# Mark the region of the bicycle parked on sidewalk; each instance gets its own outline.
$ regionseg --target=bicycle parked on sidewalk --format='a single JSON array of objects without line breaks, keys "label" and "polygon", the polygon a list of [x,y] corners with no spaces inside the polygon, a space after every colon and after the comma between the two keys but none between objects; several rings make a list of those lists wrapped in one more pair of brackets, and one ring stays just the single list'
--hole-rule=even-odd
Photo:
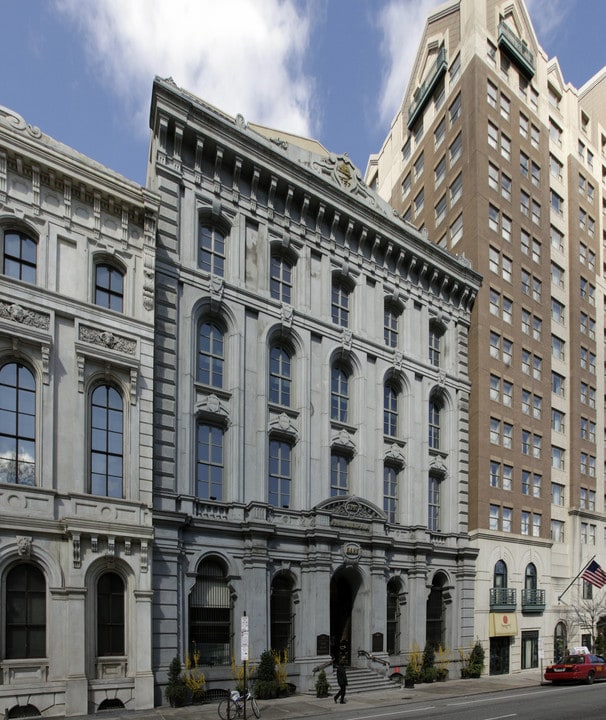
[{"label": "bicycle parked on sidewalk", "polygon": [[218,706],[218,714],[222,720],[232,720],[243,716],[245,702],[249,703],[256,718],[260,718],[260,711],[256,700],[250,691],[244,694],[240,694],[237,690],[233,690],[228,698],[221,701]]}]

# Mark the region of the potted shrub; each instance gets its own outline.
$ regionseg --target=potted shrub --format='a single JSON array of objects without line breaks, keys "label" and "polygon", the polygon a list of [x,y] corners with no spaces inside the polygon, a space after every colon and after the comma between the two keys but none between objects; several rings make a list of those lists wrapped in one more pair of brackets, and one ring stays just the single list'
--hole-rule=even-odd
[{"label": "potted shrub", "polygon": [[182,676],[182,670],[181,663],[177,655],[175,656],[170,664],[168,672],[168,682],[165,691],[165,696],[172,707],[179,707],[186,703],[189,693],[188,689]]},{"label": "potted shrub", "polygon": [[276,698],[279,693],[279,684],[276,675],[275,659],[271,651],[265,651],[261,654],[257,672],[257,679],[255,685],[255,698],[262,699]]},{"label": "potted shrub", "polygon": [[421,667],[421,678],[424,683],[432,683],[436,678],[436,673],[434,665],[435,657],[435,652],[432,643],[426,643],[423,653]]},{"label": "potted shrub", "polygon": [[436,652],[436,664],[435,668],[436,672],[436,680],[442,682],[446,680],[448,676],[448,653],[440,644]]},{"label": "potted shrub", "polygon": [[205,675],[199,666],[200,652],[195,648],[191,657],[187,653],[185,664],[185,669],[183,673],[183,680],[191,695],[192,703],[199,703],[204,701],[206,684]]},{"label": "potted shrub", "polygon": [[414,645],[407,664],[404,679],[405,688],[414,688],[416,682],[420,681],[421,677],[421,659],[422,659],[420,650],[418,646]]},{"label": "potted shrub", "polygon": [[465,663],[461,669],[461,677],[465,679],[480,677],[484,668],[484,662],[485,652],[479,640],[477,640],[466,659]]},{"label": "potted shrub", "polygon": [[326,673],[323,668],[319,673],[315,683],[316,697],[321,698],[329,697],[328,696],[330,692],[330,686],[327,679]]}]

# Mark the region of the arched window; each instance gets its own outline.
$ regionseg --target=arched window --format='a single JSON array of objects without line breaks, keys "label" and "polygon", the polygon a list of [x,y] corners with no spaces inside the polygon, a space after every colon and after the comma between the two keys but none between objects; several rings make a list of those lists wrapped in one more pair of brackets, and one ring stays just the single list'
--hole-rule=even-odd
[{"label": "arched window", "polygon": [[35,459],[36,391],[34,375],[27,367],[20,363],[10,362],[0,367],[0,482],[13,483],[35,486]]},{"label": "arched window", "polygon": [[533,563],[529,563],[526,567],[525,574],[525,590],[537,590],[537,573],[535,565]]},{"label": "arched window", "polygon": [[493,588],[507,588],[508,585],[507,567],[503,560],[499,560],[495,565],[494,569],[493,582]]},{"label": "arched window", "polygon": [[224,567],[219,561],[212,559],[204,561],[199,568],[195,584],[189,596],[189,647],[200,651],[200,663],[205,664],[229,665],[231,661],[230,640],[232,635],[231,620],[231,598]]},{"label": "arched window", "polygon": [[196,498],[222,501],[223,497],[224,451],[224,431],[222,427],[205,422],[199,422],[197,426],[197,464],[196,487]]},{"label": "arched window", "polygon": [[30,564],[23,563],[14,567],[7,573],[6,580],[6,657],[10,659],[25,658],[42,658],[46,656],[46,584],[44,576],[40,569]]},{"label": "arched window", "polygon": [[223,388],[224,366],[224,333],[217,323],[209,321],[200,323],[198,337],[198,354],[197,381],[204,384],[217,388]]},{"label": "arched window", "polygon": [[97,656],[119,656],[125,654],[125,587],[122,578],[116,572],[107,572],[100,577],[97,586]]},{"label": "arched window", "polygon": [[272,254],[270,264],[270,293],[272,298],[281,302],[288,304],[292,304],[292,274],[293,264],[289,259],[281,255],[276,254]]},{"label": "arched window", "polygon": [[349,374],[343,366],[337,364],[332,367],[331,372],[331,419],[336,421],[345,423],[348,421],[349,399]]},{"label": "arched window", "polygon": [[430,324],[429,331],[429,363],[435,367],[440,367],[441,365],[443,328],[436,322]]},{"label": "arched window", "polygon": [[384,435],[394,437],[397,435],[398,429],[398,390],[393,383],[387,382],[384,387]]},{"label": "arched window", "polygon": [[286,407],[291,407],[291,355],[288,349],[281,345],[271,347],[270,355],[269,398],[271,402]]},{"label": "arched window", "polygon": [[119,312],[123,311],[124,276],[123,272],[110,264],[102,263],[96,265],[95,270],[95,296],[94,301],[96,305]]},{"label": "arched window", "polygon": [[218,228],[211,225],[201,224],[199,230],[198,263],[199,268],[205,272],[211,273],[220,277],[224,277],[225,259],[225,234]]},{"label": "arched window", "polygon": [[440,398],[435,395],[431,395],[429,402],[428,417],[428,431],[429,447],[432,449],[439,450],[441,445],[441,436],[440,416],[443,404]]},{"label": "arched window", "polygon": [[445,647],[445,621],[444,584],[445,578],[441,573],[434,577],[427,602],[426,613],[426,642],[436,648],[439,646]]},{"label": "arched window", "polygon": [[396,348],[398,344],[398,339],[399,329],[398,325],[400,313],[394,305],[387,302],[384,307],[384,342],[387,347],[392,348]]},{"label": "arched window", "polygon": [[554,662],[558,662],[563,658],[567,651],[568,646],[567,635],[567,629],[564,622],[558,622],[555,627],[554,632]]},{"label": "arched window", "polygon": [[293,639],[294,635],[293,588],[292,580],[286,574],[280,574],[273,578],[271,587],[270,610],[271,638],[271,650],[282,653],[287,652],[289,662],[294,659]]},{"label": "arched window", "polygon": [[3,243],[3,273],[10,277],[32,283],[36,283],[37,247],[37,242],[25,233],[17,230],[5,230],[2,235]]},{"label": "arched window", "polygon": [[91,394],[90,420],[90,439],[91,494],[119,498],[123,496],[123,401],[120,392],[111,385],[98,385]]},{"label": "arched window", "polygon": [[392,578],[387,585],[387,595],[386,600],[387,604],[386,611],[386,649],[388,654],[392,655],[400,653],[400,623],[399,600],[400,588],[399,581]]},{"label": "arched window", "polygon": [[333,278],[331,300],[331,312],[332,322],[342,327],[349,328],[350,300],[350,289],[346,283],[341,279],[337,278]]}]

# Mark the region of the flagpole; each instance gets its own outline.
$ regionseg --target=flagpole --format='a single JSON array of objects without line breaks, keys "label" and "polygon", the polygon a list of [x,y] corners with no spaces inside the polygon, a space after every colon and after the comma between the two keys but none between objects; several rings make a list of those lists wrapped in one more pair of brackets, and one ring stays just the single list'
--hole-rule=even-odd
[{"label": "flagpole", "polygon": [[594,555],[579,572],[562,593],[558,597],[558,602],[561,602],[561,600],[564,595],[581,575],[591,562],[595,559],[596,555]]}]

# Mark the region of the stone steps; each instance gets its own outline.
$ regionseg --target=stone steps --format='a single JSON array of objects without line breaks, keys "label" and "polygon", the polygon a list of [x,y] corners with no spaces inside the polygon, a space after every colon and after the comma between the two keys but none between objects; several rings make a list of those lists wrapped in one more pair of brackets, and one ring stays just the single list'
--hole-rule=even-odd
[{"label": "stone steps", "polygon": [[[370,669],[356,668],[347,668],[346,670],[348,679],[347,694],[366,693],[376,691],[392,690],[401,686],[386,678],[385,676]],[[338,689],[338,685],[335,671],[327,667],[326,672],[327,678],[330,685],[330,692],[334,695]],[[307,693],[315,695],[315,688],[311,688]]]}]

